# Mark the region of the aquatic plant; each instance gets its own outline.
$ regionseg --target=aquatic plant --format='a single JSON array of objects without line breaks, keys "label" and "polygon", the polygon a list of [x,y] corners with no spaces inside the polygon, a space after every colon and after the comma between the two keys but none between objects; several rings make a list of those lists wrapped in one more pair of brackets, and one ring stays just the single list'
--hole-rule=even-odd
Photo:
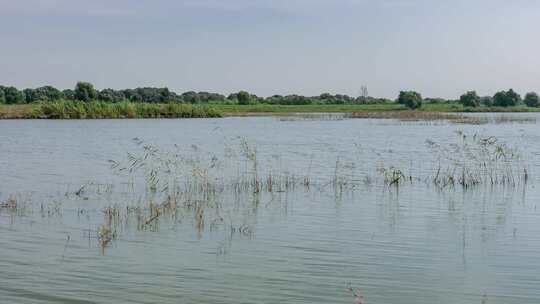
[{"label": "aquatic plant", "polygon": [[19,206],[18,201],[14,196],[10,196],[5,202],[1,202],[0,205],[0,209],[5,209],[14,210],[18,209]]},{"label": "aquatic plant", "polygon": [[[261,188],[261,183],[259,179],[258,163],[257,158],[257,151],[256,146],[249,144],[245,138],[242,138],[240,145],[242,153],[247,160],[251,162],[252,170],[253,177],[251,182],[255,193],[260,192]],[[271,174],[267,180],[267,185],[269,184],[272,188],[272,178]]]},{"label": "aquatic plant", "polygon": [[[255,214],[266,196],[270,200],[262,205],[269,206],[280,193],[286,194],[299,188],[309,191],[316,190],[322,192],[333,189],[337,199],[346,191],[355,191],[358,187],[381,183],[386,186],[399,187],[404,184],[425,179],[441,188],[460,186],[467,188],[481,184],[504,185],[514,185],[528,180],[528,170],[516,171],[515,167],[519,158],[518,152],[493,137],[469,136],[458,132],[458,142],[449,144],[438,144],[428,140],[428,148],[439,157],[428,177],[424,174],[416,176],[396,166],[385,166],[380,151],[371,151],[367,154],[358,154],[360,159],[353,161],[346,157],[337,157],[334,167],[326,167],[329,172],[317,172],[316,178],[312,178],[313,155],[303,173],[291,172],[289,168],[281,168],[279,157],[272,157],[278,164],[260,157],[256,145],[241,137],[237,144],[226,145],[224,156],[203,153],[197,145],[183,147],[176,145],[171,149],[163,149],[137,138],[132,140],[139,149],[128,153],[125,160],[110,161],[111,167],[117,174],[126,176],[133,187],[144,190],[137,206],[127,208],[120,218],[136,218],[138,230],[158,231],[161,222],[169,223],[181,219],[191,223],[201,236],[205,230],[226,230],[230,233],[245,236],[253,235],[254,227],[240,218],[240,223],[232,221],[231,215],[237,214],[241,205],[246,215]],[[109,210],[97,234],[105,248],[116,236],[115,224],[117,216],[114,210]],[[374,153],[379,159],[373,168],[361,163],[367,157],[373,157]],[[88,184],[77,189],[76,193],[83,194],[93,187]],[[361,165],[362,176],[357,177],[358,161]],[[224,207],[223,200],[234,201]],[[141,190],[133,192],[141,194]]]},{"label": "aquatic plant", "polygon": [[451,186],[459,185],[466,188],[482,184],[514,186],[521,183],[526,183],[530,177],[527,169],[521,161],[520,156],[517,149],[511,147],[492,136],[483,137],[477,134],[470,136],[460,131],[456,132],[458,138],[457,142],[448,144],[440,144],[430,140],[427,141],[427,145],[438,157],[438,164],[433,174],[430,179],[437,186],[443,188]]},{"label": "aquatic plant", "polygon": [[106,247],[110,244],[112,240],[116,239],[118,235],[116,229],[120,221],[120,212],[118,208],[110,207],[103,210],[104,218],[104,222],[98,229],[98,239],[103,252]]},{"label": "aquatic plant", "polygon": [[29,207],[29,202],[30,198],[26,197],[22,197],[21,195],[9,195],[7,199],[3,201],[0,200],[0,214],[3,211],[7,212],[8,214],[21,216],[31,212],[32,211]]},{"label": "aquatic plant", "polygon": [[[402,182],[406,180],[407,178],[403,172],[401,170],[392,166],[388,168],[381,168],[379,169],[379,173],[381,173],[384,179],[384,183],[389,186],[399,186]],[[410,176],[409,176],[408,180],[412,181],[412,177]]]},{"label": "aquatic plant", "polygon": [[353,296],[354,304],[366,304],[364,297],[359,290],[360,289],[353,289],[351,284],[350,282],[347,286],[347,291]]}]

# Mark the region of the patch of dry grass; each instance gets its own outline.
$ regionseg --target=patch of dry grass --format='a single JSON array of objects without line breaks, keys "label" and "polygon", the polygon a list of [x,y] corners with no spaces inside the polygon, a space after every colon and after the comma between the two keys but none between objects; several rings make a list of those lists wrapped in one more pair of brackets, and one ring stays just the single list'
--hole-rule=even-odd
[{"label": "patch of dry grass", "polygon": [[23,119],[32,118],[32,114],[34,111],[34,106],[32,105],[0,105],[0,119]]}]

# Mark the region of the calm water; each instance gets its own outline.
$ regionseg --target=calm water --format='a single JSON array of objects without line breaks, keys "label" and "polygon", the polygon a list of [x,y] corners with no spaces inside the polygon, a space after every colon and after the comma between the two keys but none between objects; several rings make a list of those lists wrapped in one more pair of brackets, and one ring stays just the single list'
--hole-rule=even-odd
[{"label": "calm water", "polygon": [[[387,303],[413,304],[430,303],[540,303],[540,211],[536,208],[540,197],[540,128],[535,123],[515,123],[472,125],[421,122],[403,123],[391,120],[282,120],[274,118],[226,118],[189,120],[0,121],[0,203],[14,195],[26,207],[19,211],[0,210],[0,303],[354,303],[346,284],[359,288],[370,304]],[[331,180],[338,162],[341,170],[360,179],[371,176],[375,181],[339,194],[330,189],[314,188],[261,194],[254,205],[254,193],[218,197],[220,214],[231,227],[249,227],[249,233],[234,233],[227,224],[198,227],[190,214],[163,221],[154,229],[140,230],[129,219],[122,223],[116,239],[102,249],[96,234],[103,221],[102,208],[114,205],[124,207],[140,203],[142,190],[136,183],[127,195],[126,178],[111,171],[109,159],[126,159],[126,153],[138,149],[132,138],[138,138],[164,149],[173,149],[176,145],[188,155],[206,161],[214,157],[224,159],[229,147],[237,147],[240,137],[257,147],[259,162],[280,170],[304,174],[307,170],[314,181]],[[398,166],[415,176],[425,176],[438,160],[425,144],[427,139],[442,143],[456,140],[456,130],[496,137],[512,146],[518,146],[531,178],[529,184],[512,187],[480,187],[466,191],[458,187],[441,191],[421,181],[390,189],[376,181],[376,166]],[[77,197],[71,194],[85,184],[107,184],[114,188]],[[230,169],[223,169],[224,176],[236,174]]]}]

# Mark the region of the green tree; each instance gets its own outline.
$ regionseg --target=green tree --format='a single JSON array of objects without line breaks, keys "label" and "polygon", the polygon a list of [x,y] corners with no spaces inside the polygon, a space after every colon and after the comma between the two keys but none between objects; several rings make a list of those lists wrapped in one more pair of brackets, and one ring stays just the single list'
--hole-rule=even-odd
[{"label": "green tree", "polygon": [[26,103],[30,103],[34,101],[35,99],[34,94],[34,89],[28,88],[26,89],[24,89],[23,92],[25,99]]},{"label": "green tree", "polygon": [[96,99],[98,95],[97,92],[92,84],[87,82],[78,82],[76,85],[74,92],[74,99],[86,102]]},{"label": "green tree", "polygon": [[397,103],[402,104],[411,109],[416,109],[421,107],[423,99],[420,93],[413,91],[401,91],[398,98]]},{"label": "green tree", "polygon": [[64,97],[63,93],[59,90],[51,86],[42,86],[44,87],[37,88],[36,91],[38,92],[38,96],[39,96],[45,100],[53,101],[62,99]]},{"label": "green tree", "polygon": [[251,96],[248,92],[244,91],[239,91],[241,92],[238,92],[236,97],[237,97],[238,104],[243,105],[247,105],[251,103]]},{"label": "green tree", "polygon": [[324,93],[320,95],[319,98],[320,101],[325,104],[332,104],[336,103],[335,97],[328,93]]},{"label": "green tree", "polygon": [[189,103],[193,104],[200,103],[201,99],[200,101],[199,95],[196,92],[192,91],[188,91],[181,94],[182,99],[185,103]]},{"label": "green tree", "polygon": [[515,106],[519,103],[521,99],[520,95],[516,93],[513,89],[509,89],[508,91],[501,91],[496,93],[493,98],[493,102],[495,106],[506,107],[511,106]]},{"label": "green tree", "polygon": [[477,94],[476,91],[470,91],[460,96],[460,102],[463,106],[468,107],[478,107],[480,104],[480,98]]},{"label": "green tree", "polygon": [[524,102],[528,107],[536,107],[540,106],[540,99],[537,93],[534,92],[530,92],[525,95]]},{"label": "green tree", "polygon": [[481,97],[480,100],[480,104],[484,105],[485,106],[489,107],[493,106],[493,97],[489,96],[484,96],[486,97]]},{"label": "green tree", "polygon": [[5,104],[6,100],[5,99],[4,88],[6,87],[0,86],[0,104]]},{"label": "green tree", "polygon": [[110,89],[102,89],[98,94],[98,99],[101,101],[109,102],[113,102],[115,101],[114,90]]},{"label": "green tree", "polygon": [[75,99],[75,95],[74,90],[70,89],[66,89],[62,91],[62,93],[65,99],[69,100],[73,100]]},{"label": "green tree", "polygon": [[5,103],[8,104],[16,104],[23,103],[24,101],[24,97],[23,93],[16,88],[14,87],[6,87],[3,89],[4,93]]},{"label": "green tree", "polygon": [[65,96],[61,91],[51,86],[44,86],[34,89],[26,89],[22,92],[24,92],[26,103],[30,103],[38,101],[56,101],[61,99]]},{"label": "green tree", "polygon": [[113,89],[108,88],[101,90],[98,94],[98,100],[107,102],[111,102],[115,103],[123,101],[125,98],[124,93],[123,95],[122,91],[117,91]]}]

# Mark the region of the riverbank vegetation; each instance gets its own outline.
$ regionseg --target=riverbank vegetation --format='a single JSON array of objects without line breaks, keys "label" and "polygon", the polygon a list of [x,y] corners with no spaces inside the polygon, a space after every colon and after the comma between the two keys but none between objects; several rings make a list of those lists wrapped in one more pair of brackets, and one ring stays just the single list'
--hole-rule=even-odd
[{"label": "riverbank vegetation", "polygon": [[221,117],[222,113],[212,107],[204,105],[180,104],[168,103],[170,104],[159,104],[137,103],[124,101],[119,103],[109,103],[97,101],[85,102],[80,102],[60,100],[61,101],[45,102],[27,105],[13,105],[0,107],[0,119],[106,119],[129,118],[202,118]]},{"label": "riverbank vegetation", "polygon": [[455,100],[436,98],[423,98],[421,94],[415,91],[402,91],[395,100],[368,96],[367,88],[363,87],[361,96],[353,97],[347,95],[323,93],[317,96],[285,95],[275,95],[267,97],[260,97],[245,91],[226,95],[216,93],[191,91],[178,94],[166,88],[155,88],[147,87],[121,90],[107,89],[98,90],[89,82],[78,82],[74,89],[60,90],[51,86],[45,86],[20,90],[11,86],[0,86],[0,118],[148,118],[215,117],[226,115],[255,115],[259,113],[289,113],[334,112],[348,113],[368,111],[400,111],[409,109],[428,112],[519,112],[540,111],[540,99],[535,92],[526,93],[524,99],[512,89],[498,92],[492,96],[480,96],[474,91],[468,91]]}]

